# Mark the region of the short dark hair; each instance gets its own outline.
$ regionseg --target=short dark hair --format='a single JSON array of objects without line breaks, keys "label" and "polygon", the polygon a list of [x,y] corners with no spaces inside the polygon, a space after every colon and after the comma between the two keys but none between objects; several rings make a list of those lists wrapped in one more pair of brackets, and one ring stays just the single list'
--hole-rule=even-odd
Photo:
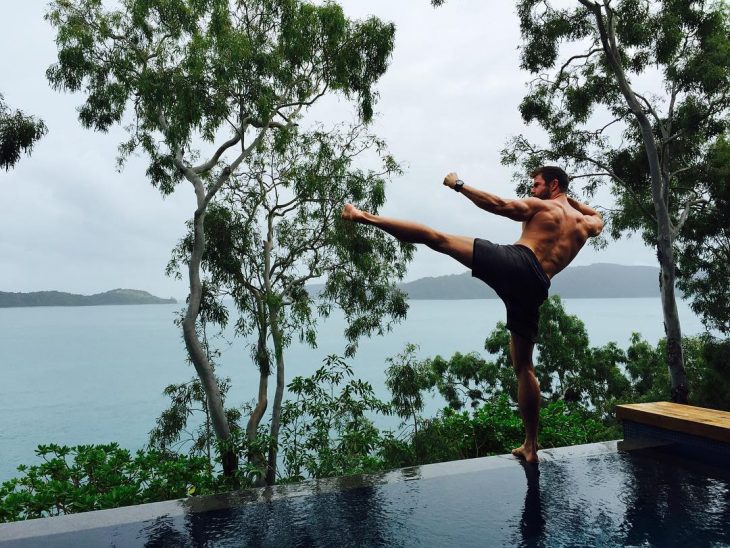
[{"label": "short dark hair", "polygon": [[546,183],[550,183],[552,180],[557,179],[559,184],[559,188],[564,192],[568,191],[569,177],[563,169],[557,166],[542,166],[535,169],[529,175],[533,178],[541,174]]}]

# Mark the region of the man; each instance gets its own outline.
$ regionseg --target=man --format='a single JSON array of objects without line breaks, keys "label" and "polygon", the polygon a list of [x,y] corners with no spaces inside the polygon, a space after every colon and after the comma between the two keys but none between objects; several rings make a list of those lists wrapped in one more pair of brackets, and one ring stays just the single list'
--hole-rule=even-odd
[{"label": "man", "polygon": [[532,199],[504,199],[464,184],[455,173],[448,174],[443,181],[444,185],[462,194],[482,209],[523,223],[521,238],[513,245],[497,245],[482,239],[446,234],[420,224],[373,215],[347,204],[342,211],[343,219],[376,226],[402,241],[422,244],[452,257],[471,270],[473,275],[490,285],[504,302],[507,310],[507,326],[511,333],[510,350],[518,381],[518,403],[526,433],[524,444],[511,452],[528,462],[537,462],[537,433],[540,403],[540,390],[531,358],[537,337],[540,304],[547,298],[551,278],[562,270],[572,261],[589,237],[597,236],[603,228],[602,218],[597,211],[567,196],[568,176],[560,167],[544,166],[532,171]]}]

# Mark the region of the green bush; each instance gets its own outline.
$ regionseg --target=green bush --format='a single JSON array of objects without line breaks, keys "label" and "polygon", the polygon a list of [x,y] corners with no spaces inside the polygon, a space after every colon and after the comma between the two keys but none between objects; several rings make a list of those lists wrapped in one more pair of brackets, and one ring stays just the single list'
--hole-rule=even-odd
[{"label": "green bush", "polygon": [[578,405],[558,401],[541,408],[539,438],[542,448],[560,447],[590,443],[615,439],[623,437],[619,427],[613,423],[608,425],[602,422],[598,413],[589,411]]},{"label": "green bush", "polygon": [[[451,408],[445,408],[439,417],[423,421],[421,430],[407,442],[391,437],[384,438],[381,453],[387,467],[393,468],[403,466],[447,461],[507,453],[521,444],[524,438],[524,430],[519,414],[506,394],[502,394],[470,413],[466,411],[457,411]],[[579,405],[558,401],[549,403],[541,409],[539,438],[543,448],[575,445],[619,438],[621,433],[616,426],[606,426],[600,421],[596,412],[588,412]]]},{"label": "green bush", "polygon": [[377,456],[381,440],[381,434],[368,416],[377,413],[390,413],[390,406],[375,397],[372,386],[368,383],[354,378],[352,368],[337,356],[329,356],[322,367],[309,377],[295,377],[288,386],[288,390],[294,396],[294,400],[285,402],[282,408],[281,431],[281,453],[284,465],[282,481],[289,482],[301,481],[307,477],[317,478],[374,472],[383,469],[383,461]]},{"label": "green bush", "polygon": [[5,482],[0,487],[0,522],[61,515],[179,498],[193,492],[201,493],[214,491],[215,484],[208,471],[208,462],[206,458],[163,453],[156,451],[138,451],[135,455],[113,443],[105,445],[82,445],[74,447],[54,445],[40,445],[35,453],[44,460],[38,465],[17,467],[22,476]]}]

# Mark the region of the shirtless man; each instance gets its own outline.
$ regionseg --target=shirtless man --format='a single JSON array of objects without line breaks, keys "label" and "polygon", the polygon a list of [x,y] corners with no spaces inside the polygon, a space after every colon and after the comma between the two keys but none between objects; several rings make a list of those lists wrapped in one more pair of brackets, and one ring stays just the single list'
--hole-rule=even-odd
[{"label": "shirtless man", "polygon": [[455,173],[449,173],[443,181],[444,185],[461,193],[482,209],[523,223],[522,235],[514,245],[498,245],[483,239],[446,234],[420,224],[373,215],[347,204],[342,211],[343,219],[376,226],[402,241],[422,244],[454,258],[472,271],[472,275],[490,285],[504,302],[507,310],[507,326],[511,333],[510,350],[518,381],[518,403],[526,433],[524,444],[511,452],[528,462],[537,462],[537,434],[540,404],[540,390],[531,359],[537,336],[540,305],[546,300],[551,278],[562,270],[572,261],[589,237],[597,236],[603,228],[602,218],[597,211],[567,196],[568,176],[560,167],[544,166],[532,171],[532,197],[524,199],[505,199],[464,184]]}]

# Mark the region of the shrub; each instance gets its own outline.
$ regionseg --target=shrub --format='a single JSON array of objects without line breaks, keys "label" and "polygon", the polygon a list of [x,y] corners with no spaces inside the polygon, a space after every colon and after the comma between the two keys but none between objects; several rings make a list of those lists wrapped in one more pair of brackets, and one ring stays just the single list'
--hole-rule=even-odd
[{"label": "shrub", "polygon": [[138,451],[135,455],[113,443],[104,445],[83,445],[72,447],[54,445],[40,445],[35,453],[43,459],[42,464],[18,467],[21,477],[5,481],[0,488],[0,522],[12,521],[111,508],[183,497],[192,492],[212,492],[216,484],[208,473],[208,462],[206,458],[163,453],[156,451]]}]

